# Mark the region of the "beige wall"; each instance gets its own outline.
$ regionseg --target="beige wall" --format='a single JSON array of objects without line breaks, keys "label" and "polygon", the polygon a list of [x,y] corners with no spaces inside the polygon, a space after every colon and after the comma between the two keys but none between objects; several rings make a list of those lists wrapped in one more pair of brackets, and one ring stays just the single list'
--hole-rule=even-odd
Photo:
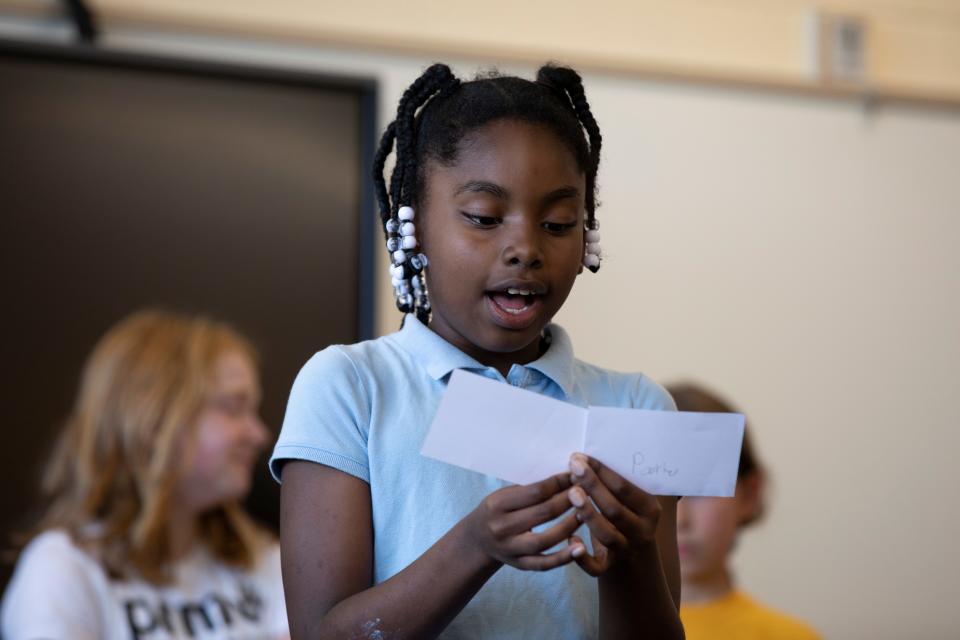
[{"label": "beige wall", "polygon": [[[398,50],[430,55],[455,53],[484,60],[537,62],[552,58],[603,71],[665,73],[807,87],[817,85],[810,73],[812,54],[807,21],[816,10],[861,17],[868,29],[868,86],[872,91],[960,100],[960,4],[955,0],[756,0],[600,0],[586,3],[574,0],[531,1],[487,0],[481,8],[465,0],[354,0],[350,2],[230,0],[88,0],[106,26],[139,24],[298,39],[315,43]],[[0,0],[0,9],[34,12],[55,3],[50,0]]]},{"label": "beige wall", "polygon": [[[608,367],[643,370],[664,382],[691,376],[727,393],[747,411],[755,426],[758,449],[774,473],[775,494],[767,523],[746,535],[736,561],[741,583],[764,600],[805,617],[832,638],[950,638],[959,627],[960,561],[954,534],[960,527],[955,489],[960,478],[953,456],[960,447],[960,408],[950,398],[960,382],[960,180],[960,111],[883,106],[870,112],[857,102],[632,79],[619,74],[587,73],[587,90],[604,134],[600,216],[607,259],[599,274],[585,274],[558,318],[572,333],[580,356]],[[398,96],[431,58],[116,29],[108,36],[107,45],[375,76],[382,84],[381,117],[386,121]],[[380,330],[393,330],[400,318],[391,309],[384,256],[380,255]],[[486,61],[453,59],[459,72],[468,73]]]}]

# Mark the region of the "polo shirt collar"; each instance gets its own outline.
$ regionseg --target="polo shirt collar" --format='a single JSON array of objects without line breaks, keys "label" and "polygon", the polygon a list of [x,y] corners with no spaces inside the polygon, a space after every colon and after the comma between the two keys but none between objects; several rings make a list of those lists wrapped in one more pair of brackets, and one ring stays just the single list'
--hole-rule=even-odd
[{"label": "polo shirt collar", "polygon": [[549,346],[545,353],[538,359],[524,366],[536,370],[550,379],[560,387],[566,397],[571,397],[573,389],[574,373],[574,357],[571,339],[566,331],[555,323],[547,324],[546,332],[550,340]]},{"label": "polo shirt collar", "polygon": [[[412,314],[407,314],[403,327],[395,336],[400,345],[414,357],[433,379],[441,380],[457,369],[476,370],[481,371],[488,368],[460,350],[427,327]],[[537,371],[555,382],[568,398],[572,392],[574,359],[571,341],[566,331],[558,325],[550,323],[545,329],[550,339],[550,344],[546,352],[538,359],[523,366]]]},{"label": "polo shirt collar", "polygon": [[454,346],[436,333],[431,330],[412,314],[406,314],[402,329],[396,335],[397,340],[403,348],[409,352],[428,373],[434,379],[441,380],[456,369],[482,370],[486,367]]}]

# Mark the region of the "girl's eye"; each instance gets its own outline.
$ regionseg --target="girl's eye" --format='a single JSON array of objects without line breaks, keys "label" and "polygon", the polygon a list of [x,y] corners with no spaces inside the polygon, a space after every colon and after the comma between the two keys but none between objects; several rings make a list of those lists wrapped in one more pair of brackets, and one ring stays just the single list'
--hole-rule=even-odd
[{"label": "girl's eye", "polygon": [[461,212],[464,217],[473,224],[479,227],[491,227],[495,226],[501,222],[501,219],[496,217]]},{"label": "girl's eye", "polygon": [[576,227],[577,222],[567,223],[543,222],[543,227],[552,233],[561,234],[565,233]]},{"label": "girl's eye", "polygon": [[248,409],[248,404],[244,398],[233,396],[221,396],[213,399],[211,404],[218,410],[232,417],[238,417],[244,414]]}]

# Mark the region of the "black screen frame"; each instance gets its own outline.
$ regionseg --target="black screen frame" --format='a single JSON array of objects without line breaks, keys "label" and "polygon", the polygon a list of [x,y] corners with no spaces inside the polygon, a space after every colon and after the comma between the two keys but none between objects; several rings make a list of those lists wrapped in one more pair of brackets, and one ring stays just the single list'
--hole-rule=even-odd
[{"label": "black screen frame", "polygon": [[357,94],[360,106],[359,122],[360,136],[360,186],[357,230],[359,241],[357,252],[358,297],[356,341],[375,338],[375,300],[374,255],[375,233],[374,225],[375,207],[374,185],[371,171],[376,144],[378,91],[377,82],[371,78],[310,72],[275,67],[169,56],[103,48],[82,42],[62,44],[31,42],[0,38],[0,56],[21,60],[147,71],[179,75],[311,89],[349,91]]}]

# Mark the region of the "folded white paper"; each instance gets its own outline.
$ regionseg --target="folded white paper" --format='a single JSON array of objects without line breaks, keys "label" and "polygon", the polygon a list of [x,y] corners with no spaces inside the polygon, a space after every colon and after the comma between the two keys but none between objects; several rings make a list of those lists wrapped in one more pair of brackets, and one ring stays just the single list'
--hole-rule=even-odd
[{"label": "folded white paper", "polygon": [[740,414],[673,412],[601,407],[583,408],[460,370],[453,373],[421,451],[422,455],[519,484],[528,484],[568,470],[569,456],[580,451],[597,459],[645,491],[658,495],[711,496],[729,497],[734,494],[745,418]]}]

